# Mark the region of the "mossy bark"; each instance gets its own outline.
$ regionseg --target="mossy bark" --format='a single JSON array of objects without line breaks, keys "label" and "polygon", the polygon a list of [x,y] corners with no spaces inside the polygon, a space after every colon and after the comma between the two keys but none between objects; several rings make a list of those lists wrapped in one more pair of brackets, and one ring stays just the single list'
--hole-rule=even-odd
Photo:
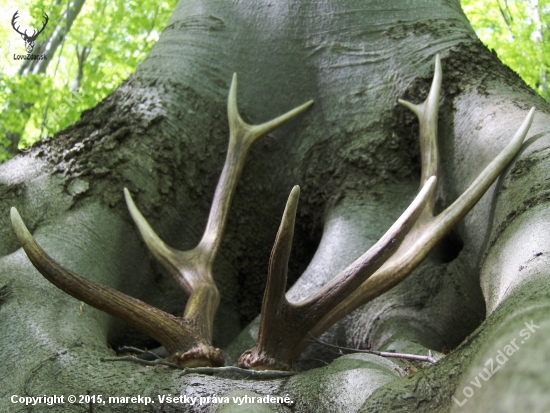
[{"label": "mossy bark", "polygon": [[[541,328],[466,402],[468,411],[546,411],[550,405],[547,381],[548,301],[548,233],[547,158],[550,107],[478,41],[456,0],[316,1],[260,2],[181,0],[160,40],[132,77],[102,103],[83,113],[79,122],[0,167],[0,195],[4,213],[0,218],[0,355],[0,405],[15,412],[28,410],[8,400],[12,395],[99,394],[106,396],[160,395],[219,396],[240,390],[253,394],[290,394],[296,405],[271,405],[276,412],[359,411],[413,411],[460,411],[450,396],[459,399],[484,363],[532,321]],[[439,127],[441,162],[437,208],[447,207],[508,142],[532,105],[538,107],[529,143],[507,173],[442,244],[406,282],[355,312],[330,330],[323,339],[342,345],[411,351],[454,349],[440,364],[400,379],[402,365],[355,355],[289,379],[251,381],[99,361],[120,344],[153,347],[151,339],[56,289],[36,272],[17,243],[8,221],[8,207],[16,206],[41,245],[54,258],[80,275],[109,285],[171,313],[181,316],[186,299],[174,280],[149,256],[123,205],[123,187],[129,187],[139,207],[160,236],[175,248],[190,249],[200,240],[227,146],[226,98],[233,71],[239,74],[238,102],[244,119],[252,124],[268,120],[312,98],[316,101],[310,111],[265,138],[252,149],[237,191],[213,274],[223,298],[215,321],[214,344],[224,348],[229,362],[252,346],[270,252],[285,201],[293,185],[300,184],[302,192],[289,275],[289,299],[295,302],[317,289],[373,244],[399,215],[417,191],[419,175],[417,123],[413,115],[397,104],[397,97],[419,103],[426,97],[436,53],[442,56],[443,82]],[[299,369],[316,367],[337,357],[324,349],[310,347]],[[144,411],[142,405],[93,405],[93,412]],[[163,405],[160,411],[210,411],[212,405]],[[47,411],[67,411],[58,405]]]}]

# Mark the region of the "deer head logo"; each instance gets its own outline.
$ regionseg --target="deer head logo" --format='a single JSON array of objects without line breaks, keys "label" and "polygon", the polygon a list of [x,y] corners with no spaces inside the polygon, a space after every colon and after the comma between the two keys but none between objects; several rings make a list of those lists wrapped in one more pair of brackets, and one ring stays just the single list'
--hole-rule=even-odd
[{"label": "deer head logo", "polygon": [[19,31],[19,26],[15,27],[16,21],[18,19],[19,15],[18,16],[19,11],[17,10],[14,14],[12,18],[12,26],[17,33],[21,35],[22,38],[25,42],[25,46],[28,53],[32,53],[35,43],[35,41],[38,36],[45,28],[49,20],[48,16],[44,11],[45,20],[42,28],[38,31],[33,28],[33,34],[29,36],[27,33],[28,28],[23,32]]}]

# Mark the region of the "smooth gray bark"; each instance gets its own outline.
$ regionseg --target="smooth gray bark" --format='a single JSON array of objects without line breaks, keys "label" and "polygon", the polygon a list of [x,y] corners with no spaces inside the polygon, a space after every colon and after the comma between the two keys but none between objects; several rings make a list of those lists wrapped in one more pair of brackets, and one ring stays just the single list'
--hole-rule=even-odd
[{"label": "smooth gray bark", "polygon": [[[260,394],[290,394],[296,406],[271,405],[275,411],[325,412],[344,411],[461,411],[451,398],[464,399],[463,388],[483,369],[484,363],[532,321],[540,328],[499,371],[479,388],[462,409],[483,412],[547,411],[550,406],[547,375],[549,330],[547,245],[548,207],[548,105],[478,42],[456,0],[389,1],[181,1],[165,31],[147,59],[124,85],[64,132],[0,167],[2,203],[0,293],[1,378],[0,404],[15,412],[27,410],[9,402],[10,395],[91,394],[118,396],[173,394],[220,396],[237,391]],[[289,277],[296,281],[288,296],[296,301],[318,288],[374,243],[413,198],[418,186],[417,124],[413,115],[397,104],[397,97],[420,103],[428,91],[436,53],[441,54],[444,78],[439,127],[442,175],[439,181],[438,207],[449,206],[511,138],[532,105],[538,109],[526,148],[501,181],[497,192],[491,190],[433,255],[403,284],[365,306],[332,328],[323,339],[343,345],[420,352],[456,349],[438,364],[400,380],[399,364],[373,356],[351,355],[288,379],[247,381],[99,361],[115,354],[110,345],[152,346],[150,339],[98,311],[80,303],[49,284],[32,266],[17,243],[8,221],[8,208],[15,205],[43,248],[64,265],[85,277],[114,287],[174,314],[181,314],[186,300],[174,281],[153,261],[139,238],[123,205],[122,188],[128,186],[142,212],[167,243],[179,249],[192,248],[202,234],[215,185],[222,166],[228,139],[225,102],[233,71],[239,74],[238,102],[244,119],[254,124],[267,120],[313,98],[316,104],[307,112],[253,147],[243,174],[213,273],[223,298],[215,325],[215,345],[223,346],[229,363],[253,344],[254,324],[244,327],[259,312],[269,254],[286,197],[295,183],[303,189]],[[232,411],[236,406],[191,405],[163,405],[164,411]],[[144,411],[143,405],[94,405],[94,411]],[[303,358],[331,360],[336,356],[313,345]],[[308,360],[296,366],[302,370],[317,365]],[[59,405],[47,411],[67,411]]]}]

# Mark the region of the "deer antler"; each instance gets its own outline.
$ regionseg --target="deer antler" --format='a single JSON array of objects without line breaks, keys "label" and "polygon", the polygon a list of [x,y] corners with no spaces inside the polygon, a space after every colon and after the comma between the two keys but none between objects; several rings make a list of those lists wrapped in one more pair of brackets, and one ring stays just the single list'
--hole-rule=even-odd
[{"label": "deer antler", "polygon": [[45,17],[45,21],[43,23],[43,27],[34,35],[32,36],[36,37],[41,33],[42,33],[46,26],[49,20],[49,16],[44,12],[43,12]]},{"label": "deer antler", "polygon": [[[416,105],[403,101],[398,101],[413,111],[420,120],[420,142],[422,163],[421,180],[421,191],[409,208],[378,243],[321,289],[299,304],[291,304],[285,298],[287,262],[290,251],[298,190],[292,190],[272,253],[262,309],[259,334],[256,346],[241,355],[239,362],[240,367],[259,369],[290,369],[292,364],[309,344],[304,340],[308,332],[315,336],[319,336],[335,323],[362,305],[387,291],[400,282],[424,259],[438,241],[442,239],[477,202],[519,150],[533,120],[534,108],[530,111],[526,119],[510,143],[486,168],[464,193],[450,206],[438,216],[433,216],[436,192],[434,183],[438,168],[437,127],[438,104],[442,77],[440,59],[437,55],[434,77],[429,95],[424,103]],[[392,231],[405,216],[409,217],[406,225],[394,236]],[[388,244],[387,239],[393,235],[397,241]]]},{"label": "deer antler", "polygon": [[[383,294],[405,279],[422,261],[439,241],[445,237],[466,214],[473,208],[496,179],[518,152],[532,124],[535,109],[532,108],[508,145],[489,164],[472,183],[451,205],[438,215],[434,216],[435,193],[421,216],[397,252],[344,302],[335,308],[311,330],[312,334],[318,336],[339,320],[362,305]],[[432,87],[428,97],[424,103],[417,105],[401,100],[398,101],[415,113],[419,119],[422,170],[421,181],[431,174],[437,175],[438,165],[437,126],[438,103],[442,77],[440,59],[438,54]]]},{"label": "deer antler", "polygon": [[28,53],[31,53],[34,47],[35,41],[39,34],[43,32],[49,20],[49,16],[44,12],[45,20],[41,29],[39,30],[33,29],[33,34],[29,36],[26,29],[25,32],[18,31],[20,26],[16,28],[15,26],[19,11],[17,10],[14,14],[11,22],[14,29],[17,33],[21,35],[22,38],[25,42]]},{"label": "deer antler", "polygon": [[[70,295],[92,306],[108,313],[136,327],[162,343],[172,355],[186,349],[198,348],[198,344],[204,345],[191,323],[156,308],[107,286],[87,280],[60,265],[47,254],[36,242],[22,220],[16,208],[11,208],[11,217],[12,225],[19,241],[32,263],[41,274],[53,284]],[[221,354],[215,359],[216,353],[210,355],[211,364],[217,365],[221,363]]]},{"label": "deer antler", "polygon": [[16,27],[18,28],[15,27],[16,21],[19,17],[18,13],[19,13],[18,9],[13,15],[11,23],[13,28],[16,32],[22,36],[25,41],[30,40],[35,40],[38,35],[43,32],[49,20],[49,16],[44,12],[45,20],[41,29],[37,31],[36,29],[33,29],[33,34],[29,36],[26,29],[25,32],[18,31],[20,26]]},{"label": "deer antler", "polygon": [[245,368],[287,370],[291,369],[292,363],[299,355],[299,346],[310,330],[334,307],[343,301],[386,261],[397,249],[422,212],[435,188],[436,178],[432,177],[426,183],[415,199],[402,215],[376,244],[322,288],[300,303],[294,304],[287,301],[285,296],[288,262],[292,242],[295,218],[299,194],[299,187],[295,185],[289,197],[270,258],[267,284],[262,305],[261,321],[256,347],[243,353],[239,359],[239,366]]},{"label": "deer antler", "polygon": [[16,32],[22,36],[26,36],[26,30],[24,33],[18,30],[20,26],[16,27],[18,28],[15,27],[16,21],[19,17],[18,13],[19,13],[18,9],[13,15],[11,23],[13,28]]},{"label": "deer antler", "polygon": [[42,250],[28,231],[14,207],[11,212],[12,224],[19,240],[34,266],[52,283],[72,296],[131,324],[155,338],[171,353],[170,360],[184,367],[217,366],[224,364],[220,349],[212,347],[212,324],[219,301],[219,293],[212,276],[212,266],[221,241],[232,197],[249,151],[252,145],[263,136],[307,109],[314,101],[309,102],[273,120],[261,125],[247,125],[238,114],[236,95],[237,91],[237,77],[235,73],[230,90],[228,102],[228,112],[230,131],[229,149],[221,176],[216,189],[206,229],[197,247],[188,251],[178,251],[166,245],[152,229],[135,205],[129,192],[126,188],[125,195],[128,208],[143,238],[153,254],[176,279],[189,296],[182,318],[173,316],[113,289],[84,279],[59,265]]}]

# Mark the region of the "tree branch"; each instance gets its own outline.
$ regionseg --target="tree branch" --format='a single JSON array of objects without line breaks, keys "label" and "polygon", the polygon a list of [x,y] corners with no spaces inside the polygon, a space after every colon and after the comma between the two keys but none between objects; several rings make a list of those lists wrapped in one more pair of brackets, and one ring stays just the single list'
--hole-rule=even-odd
[{"label": "tree branch", "polygon": [[432,354],[430,349],[428,356],[423,356],[403,353],[387,352],[378,351],[365,349],[356,349],[334,345],[322,341],[310,334],[308,335],[313,341],[315,343],[328,347],[336,349],[348,351],[358,353],[364,353],[376,355],[383,357],[392,358],[398,358],[408,360],[412,360],[431,363],[432,364],[437,364],[439,360],[435,359]]},{"label": "tree branch", "polygon": [[245,369],[233,366],[217,367],[197,367],[193,368],[183,367],[179,365],[161,360],[150,361],[137,358],[133,356],[122,356],[124,357],[106,358],[101,358],[101,362],[121,362],[119,361],[131,362],[147,366],[166,366],[175,369],[183,370],[184,374],[208,374],[231,373],[235,373],[247,377],[262,379],[268,379],[288,377],[297,374],[296,372],[268,370],[266,371],[261,371]]}]

